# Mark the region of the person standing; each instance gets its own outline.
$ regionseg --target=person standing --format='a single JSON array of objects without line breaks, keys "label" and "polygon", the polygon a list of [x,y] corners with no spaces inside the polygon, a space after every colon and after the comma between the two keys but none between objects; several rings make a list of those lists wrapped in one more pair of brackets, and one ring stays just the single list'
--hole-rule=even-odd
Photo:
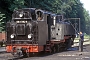
[{"label": "person standing", "polygon": [[84,40],[84,35],[81,31],[80,33],[80,38],[83,42]]},{"label": "person standing", "polygon": [[84,35],[81,31],[80,33],[80,37],[79,46],[80,48],[79,49],[82,53],[83,49],[83,45],[84,39]]}]

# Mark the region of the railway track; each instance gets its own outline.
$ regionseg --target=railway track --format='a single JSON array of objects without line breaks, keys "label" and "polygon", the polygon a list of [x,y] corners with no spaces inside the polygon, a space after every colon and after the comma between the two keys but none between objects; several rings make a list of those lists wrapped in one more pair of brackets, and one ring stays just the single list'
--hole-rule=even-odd
[{"label": "railway track", "polygon": [[[90,44],[90,40],[88,39],[84,39],[83,45],[86,46],[84,45],[89,45]],[[79,46],[79,38],[78,40],[74,40],[74,45],[71,47]]]},{"label": "railway track", "polygon": [[[77,45],[76,43],[78,43],[78,41],[75,41],[75,43],[76,45],[73,45],[75,46],[73,48],[77,50],[73,50],[71,47],[71,50],[66,51],[53,54],[49,55],[43,55],[43,54],[40,56],[35,57],[37,56],[33,57],[23,58],[17,58],[13,57],[10,53],[2,52],[0,54],[0,60],[60,60],[58,59],[63,60],[78,60],[76,59],[83,60],[90,60],[90,44],[89,46],[90,41],[86,39],[84,42],[84,48],[83,52],[77,52],[79,51],[75,48],[76,46]],[[6,47],[1,48],[3,49]],[[1,49],[0,48],[0,50],[1,50]]]}]

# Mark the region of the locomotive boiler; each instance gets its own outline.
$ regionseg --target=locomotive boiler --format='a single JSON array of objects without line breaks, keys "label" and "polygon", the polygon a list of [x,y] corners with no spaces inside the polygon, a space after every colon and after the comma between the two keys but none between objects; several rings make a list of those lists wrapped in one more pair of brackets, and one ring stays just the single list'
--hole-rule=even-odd
[{"label": "locomotive boiler", "polygon": [[71,46],[73,41],[75,37],[74,38],[75,34],[75,31],[72,25],[68,23],[61,21],[63,20],[57,17],[61,17],[55,14],[53,14],[49,12],[39,9],[33,8],[26,8],[22,9],[19,9],[13,12],[12,16],[12,20],[9,22],[7,22],[7,45],[6,43],[7,47],[6,45],[7,52],[11,52],[14,56],[19,56],[19,57],[23,56],[27,56],[31,55],[35,53],[44,52],[51,52],[49,53],[55,52],[59,52],[62,48],[62,50],[65,49],[66,49]]}]

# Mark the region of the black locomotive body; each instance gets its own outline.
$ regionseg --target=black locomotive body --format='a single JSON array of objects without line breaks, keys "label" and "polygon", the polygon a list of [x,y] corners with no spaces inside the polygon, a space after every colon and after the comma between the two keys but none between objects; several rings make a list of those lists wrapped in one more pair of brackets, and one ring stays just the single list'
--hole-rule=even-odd
[{"label": "black locomotive body", "polygon": [[59,53],[60,49],[62,49],[64,48],[65,49],[69,47],[69,45],[70,47],[72,43],[75,37],[74,38],[75,32],[75,31],[73,27],[70,24],[63,22],[60,21],[62,20],[57,18],[58,15],[50,13],[46,11],[40,9],[30,8],[23,8],[25,9],[21,9],[14,11],[13,15],[12,13],[12,18],[11,22],[8,22],[7,25],[7,48],[6,46],[7,52],[11,52],[13,55],[17,55],[21,56],[28,55],[31,53],[36,53],[44,51],[45,52],[54,52],[58,51]]}]

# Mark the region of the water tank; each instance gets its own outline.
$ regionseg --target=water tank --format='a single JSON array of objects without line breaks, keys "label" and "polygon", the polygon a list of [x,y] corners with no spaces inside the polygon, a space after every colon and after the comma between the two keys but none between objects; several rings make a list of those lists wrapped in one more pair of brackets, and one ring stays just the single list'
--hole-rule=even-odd
[{"label": "water tank", "polygon": [[56,23],[55,27],[51,26],[51,39],[54,40],[52,39],[57,40],[63,40],[64,38],[64,29],[63,24],[60,23]]}]

